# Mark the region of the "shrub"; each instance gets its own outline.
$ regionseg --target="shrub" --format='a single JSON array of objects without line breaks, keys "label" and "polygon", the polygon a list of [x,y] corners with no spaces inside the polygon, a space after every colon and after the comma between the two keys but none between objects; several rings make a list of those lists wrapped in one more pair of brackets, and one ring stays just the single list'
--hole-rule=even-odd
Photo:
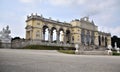
[{"label": "shrub", "polygon": [[113,51],[113,55],[116,56],[120,56],[120,53],[114,52]]},{"label": "shrub", "polygon": [[75,51],[73,50],[58,50],[58,52],[69,54],[75,54]]},{"label": "shrub", "polygon": [[25,49],[33,49],[46,50],[72,50],[73,48],[74,47],[69,47],[57,46],[52,46],[40,45],[30,45],[22,48]]}]

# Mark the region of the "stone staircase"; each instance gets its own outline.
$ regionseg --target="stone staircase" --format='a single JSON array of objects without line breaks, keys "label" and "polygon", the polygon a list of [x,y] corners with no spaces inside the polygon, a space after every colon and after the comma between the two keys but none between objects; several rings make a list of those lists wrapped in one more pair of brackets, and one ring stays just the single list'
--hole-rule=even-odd
[{"label": "stone staircase", "polygon": [[104,51],[108,48],[104,47],[100,47],[93,45],[88,45],[90,46],[86,45],[80,45],[80,50],[87,51]]},{"label": "stone staircase", "polygon": [[108,51],[79,51],[79,54],[82,55],[108,55],[107,52]]},{"label": "stone staircase", "polygon": [[80,45],[79,54],[84,55],[107,55],[106,49],[108,49],[104,47],[100,47],[93,45],[88,45],[90,46],[86,45]]}]

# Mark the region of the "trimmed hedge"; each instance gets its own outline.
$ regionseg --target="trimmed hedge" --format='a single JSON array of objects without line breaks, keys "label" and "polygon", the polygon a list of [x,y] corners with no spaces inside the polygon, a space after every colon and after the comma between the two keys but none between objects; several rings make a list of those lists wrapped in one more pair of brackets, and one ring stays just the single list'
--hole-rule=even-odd
[{"label": "trimmed hedge", "polygon": [[73,47],[69,47],[57,46],[51,46],[39,45],[30,45],[22,48],[25,49],[32,49],[45,50],[73,50],[74,48]]},{"label": "trimmed hedge", "polygon": [[75,51],[73,50],[59,50],[57,51],[63,53],[68,54],[75,54]]},{"label": "trimmed hedge", "polygon": [[113,55],[116,56],[120,56],[120,53],[114,52],[113,51]]}]

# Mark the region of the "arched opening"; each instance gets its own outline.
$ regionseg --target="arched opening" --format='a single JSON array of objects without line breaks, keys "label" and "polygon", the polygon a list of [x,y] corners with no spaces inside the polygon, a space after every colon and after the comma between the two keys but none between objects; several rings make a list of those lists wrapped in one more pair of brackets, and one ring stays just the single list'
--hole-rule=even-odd
[{"label": "arched opening", "polygon": [[101,38],[102,37],[98,36],[99,44],[100,47],[101,45]]},{"label": "arched opening", "polygon": [[91,32],[91,44],[94,45],[94,32]]},{"label": "arched opening", "polygon": [[84,44],[85,44],[85,30],[82,29],[81,32],[81,43]]},{"label": "arched opening", "polygon": [[66,30],[66,42],[69,43],[70,43],[71,39],[70,30]]},{"label": "arched opening", "polygon": [[104,37],[102,35],[102,41],[104,44]]},{"label": "arched opening", "polygon": [[1,39],[0,41],[0,47],[3,47],[1,46],[2,44]]},{"label": "arched opening", "polygon": [[49,31],[48,26],[43,26],[43,39],[44,41],[48,41],[49,33]]},{"label": "arched opening", "polygon": [[90,31],[87,31],[86,40],[87,45],[91,44],[90,43]]},{"label": "arched opening", "polygon": [[51,37],[52,35],[51,41],[56,43],[57,41],[57,31],[55,27],[54,26],[51,30]]},{"label": "arched opening", "polygon": [[104,44],[105,42],[104,41],[104,37],[102,35],[102,46],[106,45]]},{"label": "arched opening", "polygon": [[107,38],[105,36],[105,47],[107,47]]},{"label": "arched opening", "polygon": [[64,41],[64,30],[61,28],[59,31],[59,39],[62,44]]}]

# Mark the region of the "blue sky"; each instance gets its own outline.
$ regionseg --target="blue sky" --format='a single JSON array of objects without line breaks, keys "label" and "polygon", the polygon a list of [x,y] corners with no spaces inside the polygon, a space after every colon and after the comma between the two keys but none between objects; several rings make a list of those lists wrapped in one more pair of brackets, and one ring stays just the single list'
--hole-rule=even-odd
[{"label": "blue sky", "polygon": [[91,20],[93,20],[98,27],[100,31],[109,32],[113,35],[116,35],[120,37],[120,4],[120,0],[0,0],[0,29],[1,31],[3,27],[6,27],[6,25],[9,25],[11,30],[11,36],[14,37],[19,36],[23,38],[25,37],[25,30],[26,22],[25,24],[26,16],[31,14],[32,13],[38,13],[39,15],[43,14],[42,15],[47,18],[52,17],[52,19],[57,20],[64,22],[64,21],[69,22],[74,19],[79,19],[85,16],[89,16]]}]

